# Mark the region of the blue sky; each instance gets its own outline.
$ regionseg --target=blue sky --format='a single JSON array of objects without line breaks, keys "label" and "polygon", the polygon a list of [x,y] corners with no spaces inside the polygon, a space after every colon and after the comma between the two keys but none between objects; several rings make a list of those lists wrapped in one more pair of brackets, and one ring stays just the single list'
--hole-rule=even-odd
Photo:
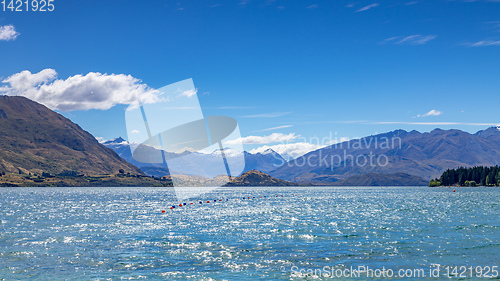
[{"label": "blue sky", "polygon": [[[280,136],[299,142],[315,137],[354,138],[397,129],[428,131],[438,127],[444,129],[455,128],[473,132],[500,123],[498,116],[500,87],[500,1],[289,1],[251,0],[244,1],[55,1],[54,12],[22,12],[0,11],[0,79],[0,90],[9,95],[22,94],[33,98],[39,89],[35,82],[48,84],[61,94],[55,97],[46,96],[38,101],[58,110],[55,100],[66,99],[70,102],[82,96],[72,96],[70,84],[83,85],[87,83],[103,100],[103,106],[88,103],[58,111],[96,136],[108,139],[121,136],[126,138],[123,97],[105,81],[107,74],[131,87],[142,85],[154,89],[189,78],[193,78],[204,114],[232,116],[238,120],[242,135],[246,137],[264,137],[248,145],[248,149],[276,145]],[[34,82],[27,85],[35,89],[18,86],[27,79]],[[109,93],[115,99],[106,103]],[[275,138],[264,138],[274,133]],[[23,75],[11,77],[26,70]]]}]

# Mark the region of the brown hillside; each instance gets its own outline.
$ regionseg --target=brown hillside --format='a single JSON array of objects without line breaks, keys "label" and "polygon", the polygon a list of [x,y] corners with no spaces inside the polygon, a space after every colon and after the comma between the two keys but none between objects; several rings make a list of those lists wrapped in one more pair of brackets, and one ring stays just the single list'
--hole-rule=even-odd
[{"label": "brown hillside", "polygon": [[85,174],[107,174],[116,173],[121,169],[136,174],[143,174],[140,170],[119,157],[114,151],[103,146],[90,134],[66,118],[42,105],[23,97],[15,96],[0,96],[0,172],[15,173],[21,171],[25,173],[38,173],[47,172],[55,174],[65,171],[74,171]]}]

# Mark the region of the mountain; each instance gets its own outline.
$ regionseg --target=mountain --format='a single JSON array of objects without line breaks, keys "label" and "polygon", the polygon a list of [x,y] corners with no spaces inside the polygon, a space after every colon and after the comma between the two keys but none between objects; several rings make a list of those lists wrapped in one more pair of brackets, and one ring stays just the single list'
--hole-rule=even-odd
[{"label": "mountain", "polygon": [[42,105],[23,97],[17,96],[0,96],[0,172],[15,173],[21,172],[39,174],[46,173],[57,174],[69,171],[74,171],[80,173],[97,175],[117,173],[120,169],[133,174],[143,174],[138,168],[120,158],[114,151],[98,143],[93,136],[66,118]]},{"label": "mountain", "polygon": [[410,131],[398,130],[332,145],[309,153],[285,164],[269,173],[271,176],[296,182],[333,182],[357,175],[376,173],[381,174],[387,174],[404,173],[421,177],[427,179],[438,177],[446,170],[451,168],[477,166],[492,166],[500,164],[500,131],[496,128],[489,129],[472,134],[458,130],[446,130],[436,129],[427,133],[421,133],[417,131]]},{"label": "mountain", "polygon": [[497,143],[500,143],[500,126],[496,127],[491,127],[485,130],[478,131],[475,135],[476,136],[490,140]]},{"label": "mountain", "polygon": [[252,170],[258,170],[266,173],[275,169],[287,161],[278,153],[271,149],[268,149],[261,153],[252,154],[245,151],[245,172]]},{"label": "mountain", "polygon": [[295,186],[298,184],[274,178],[269,175],[259,171],[255,170],[251,170],[244,173],[240,176],[232,179],[231,181],[224,186]]},{"label": "mountain", "polygon": [[370,173],[371,174],[358,175],[352,176],[346,179],[341,180],[334,183],[331,185],[340,186],[428,186],[429,181],[417,176],[414,176],[403,173],[390,174],[386,174]]},{"label": "mountain", "polygon": [[114,139],[103,142],[101,144],[110,149],[111,149],[126,161],[139,168],[145,164],[134,160],[131,153],[130,146],[129,142],[124,139],[120,137]]},{"label": "mountain", "polygon": [[[211,153],[204,153],[194,152],[181,160],[178,157],[178,161],[183,161],[184,167],[189,167],[190,175],[197,175],[209,178],[208,174],[219,174],[217,170],[219,166],[221,155],[220,150],[216,150]],[[156,164],[137,162],[132,156],[130,148],[131,144],[120,137],[102,143],[107,147],[114,150],[118,155],[130,163],[142,169],[142,171],[149,175],[160,176],[164,176],[169,174],[168,163],[162,163]],[[287,161],[272,149],[269,149],[261,153],[254,154],[244,151],[245,163],[245,168],[243,172],[255,169],[265,172],[273,170]],[[239,156],[238,152],[230,148],[225,148],[224,151],[227,158]],[[208,164],[200,167],[199,163]],[[179,174],[175,170],[172,174]],[[153,156],[157,154],[152,151]],[[149,149],[155,150],[153,147]]]}]

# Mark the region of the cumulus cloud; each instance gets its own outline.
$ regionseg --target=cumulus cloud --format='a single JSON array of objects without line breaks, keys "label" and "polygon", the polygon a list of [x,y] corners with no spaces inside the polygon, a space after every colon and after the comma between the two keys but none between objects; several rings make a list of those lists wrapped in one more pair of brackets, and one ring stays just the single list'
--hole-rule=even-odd
[{"label": "cumulus cloud", "polygon": [[97,109],[104,110],[108,109],[118,104],[131,104],[140,99],[143,103],[153,103],[159,101],[158,92],[150,88],[140,80],[129,75],[119,74],[103,74],[96,72],[91,72],[85,75],[78,75],[72,76],[64,80],[57,79],[57,72],[53,69],[46,69],[34,74],[27,70],[15,74],[2,81],[5,85],[0,88],[0,94],[4,94],[14,96],[23,96],[43,104],[52,109],[64,111]]},{"label": "cumulus cloud", "polygon": [[196,89],[191,89],[186,91],[185,91],[180,95],[182,96],[191,97],[195,95],[196,95],[198,90]]},{"label": "cumulus cloud", "polygon": [[295,143],[289,143],[273,145],[269,146],[270,145],[265,145],[248,151],[253,154],[257,153],[261,153],[267,150],[267,149],[271,149],[275,151],[281,155],[287,160],[291,160],[301,156],[312,151],[325,147],[324,145],[313,144],[305,142],[299,142]]},{"label": "cumulus cloud", "polygon": [[434,110],[434,109],[424,114],[420,114],[415,117],[421,118],[419,117],[421,117],[438,116],[442,114],[442,112],[438,110]]},{"label": "cumulus cloud", "polygon": [[[242,143],[245,144],[267,144],[248,151],[253,154],[258,153],[262,153],[269,149],[274,150],[288,160],[294,159],[307,153],[321,148],[341,142],[349,141],[349,138],[342,137],[340,139],[331,135],[322,139],[315,137],[308,139],[294,133],[288,134],[274,133],[267,136],[250,136],[226,142],[227,145]],[[274,143],[278,143],[280,144],[269,145]]]},{"label": "cumulus cloud", "polygon": [[379,6],[379,3],[375,3],[365,6],[355,12],[360,12],[368,10]]},{"label": "cumulus cloud", "polygon": [[384,42],[391,42],[395,44],[402,45],[423,45],[432,40],[436,38],[438,36],[432,35],[425,35],[425,36],[416,34],[418,35],[412,35],[404,37],[394,37],[386,39]]},{"label": "cumulus cloud", "polygon": [[12,25],[7,25],[3,26],[0,26],[0,41],[4,41],[15,40],[16,38],[20,33],[16,32],[15,27]]},{"label": "cumulus cloud", "polygon": [[[342,137],[340,139],[331,135],[329,137],[325,137],[321,139],[315,137],[307,139],[299,135],[292,133],[287,135],[285,134],[274,133],[270,135],[262,137],[255,136],[251,136],[225,143],[228,144],[243,142],[245,144],[267,144],[248,151],[253,154],[258,153],[262,153],[269,149],[272,149],[288,160],[294,159],[312,151],[332,145],[341,142],[349,141],[349,138]],[[269,145],[269,144],[281,142],[279,144]]]},{"label": "cumulus cloud", "polygon": [[298,136],[293,133],[289,134],[275,133],[272,134],[267,136],[255,136],[241,137],[237,139],[229,141],[226,142],[227,145],[240,144],[238,143],[249,144],[265,144],[281,142],[289,142],[295,140]]}]

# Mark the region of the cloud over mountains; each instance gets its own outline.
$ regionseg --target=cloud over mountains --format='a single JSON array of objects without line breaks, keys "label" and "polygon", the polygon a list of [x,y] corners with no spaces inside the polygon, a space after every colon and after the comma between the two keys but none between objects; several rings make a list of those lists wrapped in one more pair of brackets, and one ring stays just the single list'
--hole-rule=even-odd
[{"label": "cloud over mountains", "polygon": [[27,70],[14,74],[2,81],[4,85],[0,87],[0,94],[4,94],[12,96],[24,96],[30,99],[41,103],[54,110],[66,111],[95,109],[104,110],[108,109],[118,104],[130,104],[139,99],[146,103],[153,103],[159,100],[157,91],[149,87],[140,80],[129,75],[121,74],[104,74],[97,72],[91,72],[85,75],[77,75],[71,76],[66,79],[57,79],[57,72],[53,69],[48,68],[36,73],[32,73]]}]

